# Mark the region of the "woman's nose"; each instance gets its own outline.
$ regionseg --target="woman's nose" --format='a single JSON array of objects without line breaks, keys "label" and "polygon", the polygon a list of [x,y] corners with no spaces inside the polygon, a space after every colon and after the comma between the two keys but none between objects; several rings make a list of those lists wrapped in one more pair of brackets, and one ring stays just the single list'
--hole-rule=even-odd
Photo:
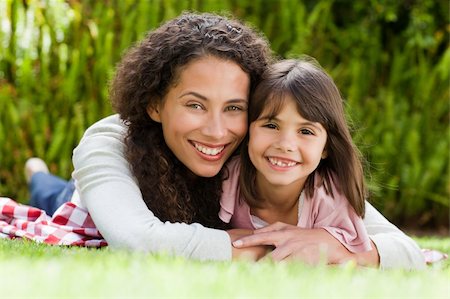
[{"label": "woman's nose", "polygon": [[211,114],[211,115],[206,121],[203,128],[202,133],[206,136],[216,139],[220,139],[226,136],[227,129],[225,121],[221,116],[222,115],[215,115]]}]

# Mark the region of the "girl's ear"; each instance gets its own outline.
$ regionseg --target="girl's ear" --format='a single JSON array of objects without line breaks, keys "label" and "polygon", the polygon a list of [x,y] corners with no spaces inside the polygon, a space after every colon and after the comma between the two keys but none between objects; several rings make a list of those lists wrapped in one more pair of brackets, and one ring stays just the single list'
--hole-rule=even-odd
[{"label": "girl's ear", "polygon": [[146,110],[149,116],[153,121],[158,122],[160,123],[161,121],[159,105],[157,104],[155,105],[148,105]]},{"label": "girl's ear", "polygon": [[328,156],[328,154],[326,149],[324,149],[321,156],[321,159],[326,159]]}]

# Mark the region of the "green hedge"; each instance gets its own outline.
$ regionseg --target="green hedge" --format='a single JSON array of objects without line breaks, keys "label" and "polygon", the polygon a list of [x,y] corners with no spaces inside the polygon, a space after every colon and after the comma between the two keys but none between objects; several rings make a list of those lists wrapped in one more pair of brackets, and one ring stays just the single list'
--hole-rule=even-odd
[{"label": "green hedge", "polygon": [[54,173],[68,178],[72,170],[71,159],[72,152],[87,127],[102,117],[111,113],[107,92],[107,83],[122,52],[148,30],[186,10],[224,12],[232,14],[263,31],[280,57],[293,57],[306,54],[316,57],[335,79],[346,101],[347,110],[354,123],[354,137],[368,161],[368,177],[372,193],[371,200],[386,216],[397,224],[420,226],[448,227],[450,186],[449,173],[449,68],[450,62],[448,0],[399,1],[377,0],[366,1],[222,0],[110,1],[2,0],[0,7],[0,194],[25,202],[28,196],[23,175],[24,161],[31,156],[39,156],[45,159]]}]

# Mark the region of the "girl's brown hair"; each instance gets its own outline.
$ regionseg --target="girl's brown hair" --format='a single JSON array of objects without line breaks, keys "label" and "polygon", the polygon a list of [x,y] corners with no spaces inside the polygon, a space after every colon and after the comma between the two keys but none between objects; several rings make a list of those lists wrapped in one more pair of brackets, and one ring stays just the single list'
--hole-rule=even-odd
[{"label": "girl's brown hair", "polygon": [[169,21],[150,33],[127,52],[118,65],[110,89],[111,100],[114,108],[128,126],[128,134],[125,139],[127,159],[136,178],[144,200],[149,209],[163,221],[192,223],[197,222],[207,226],[217,227],[221,225],[218,216],[222,172],[212,178],[201,178],[194,175],[177,159],[166,144],[163,136],[161,124],[151,120],[147,113],[147,108],[159,104],[168,91],[176,82],[183,67],[195,59],[206,56],[211,56],[235,62],[249,75],[252,91],[271,58],[270,49],[265,38],[250,28],[235,20],[212,14],[185,13]]},{"label": "girl's brown hair", "polygon": [[[323,184],[327,193],[332,195],[331,180],[335,183],[338,190],[344,194],[358,215],[364,216],[365,210],[366,187],[364,181],[363,170],[360,153],[354,144],[345,117],[342,98],[339,91],[331,77],[312,59],[286,60],[273,64],[263,75],[262,80],[254,92],[249,105],[249,123],[257,120],[263,112],[274,118],[281,110],[289,95],[296,101],[298,114],[312,122],[318,122],[327,130],[327,141],[326,145],[327,157],[320,162],[317,168],[307,179],[304,187],[307,197],[312,197],[314,190],[314,186]],[[247,145],[248,135],[241,148],[241,162],[240,185],[241,191],[245,199],[250,206],[257,207],[261,206],[260,196],[256,189],[256,170],[249,157]],[[319,174],[322,182],[314,182],[315,172]]]}]

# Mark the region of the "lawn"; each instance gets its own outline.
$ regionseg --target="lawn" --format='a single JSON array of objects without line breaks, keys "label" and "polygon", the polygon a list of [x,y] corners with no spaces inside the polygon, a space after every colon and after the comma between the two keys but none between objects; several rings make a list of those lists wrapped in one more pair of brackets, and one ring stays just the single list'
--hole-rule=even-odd
[{"label": "lawn", "polygon": [[[64,298],[81,297],[160,297],[181,298],[213,297],[224,298],[344,298],[450,298],[450,264],[449,260],[433,265],[422,271],[382,270],[358,268],[351,264],[333,267],[322,266],[311,267],[295,262],[274,264],[270,262],[255,263],[243,262],[200,262],[165,256],[96,249],[55,247],[16,240],[4,240],[0,240],[1,298],[22,297],[44,298],[51,297]],[[422,247],[437,249],[447,253],[450,253],[450,238],[423,238],[415,238]]]}]

